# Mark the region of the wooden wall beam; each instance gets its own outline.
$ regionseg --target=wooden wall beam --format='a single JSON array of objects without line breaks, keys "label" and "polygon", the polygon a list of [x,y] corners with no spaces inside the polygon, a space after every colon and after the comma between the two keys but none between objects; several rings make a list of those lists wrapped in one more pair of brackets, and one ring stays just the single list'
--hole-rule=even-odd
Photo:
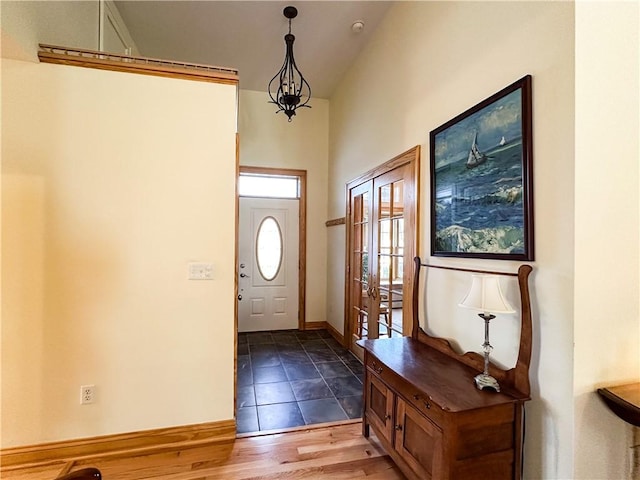
[{"label": "wooden wall beam", "polygon": [[229,68],[179,62],[142,57],[129,56],[96,51],[71,48],[41,44],[38,56],[41,62],[132,73],[144,74],[158,76],[237,85],[239,80],[237,71]]}]

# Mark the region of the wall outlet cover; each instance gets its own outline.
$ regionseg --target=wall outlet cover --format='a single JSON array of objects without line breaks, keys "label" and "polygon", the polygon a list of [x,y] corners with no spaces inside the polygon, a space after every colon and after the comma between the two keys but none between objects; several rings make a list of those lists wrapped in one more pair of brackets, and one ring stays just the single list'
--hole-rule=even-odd
[{"label": "wall outlet cover", "polygon": [[95,399],[95,385],[82,385],[81,388],[81,395],[80,404],[89,404],[94,403]]}]

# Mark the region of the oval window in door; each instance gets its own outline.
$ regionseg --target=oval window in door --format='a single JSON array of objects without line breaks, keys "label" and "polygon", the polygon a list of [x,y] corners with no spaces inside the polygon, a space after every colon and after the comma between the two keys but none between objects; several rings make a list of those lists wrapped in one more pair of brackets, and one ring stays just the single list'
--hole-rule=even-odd
[{"label": "oval window in door", "polygon": [[256,239],[256,259],[259,271],[262,277],[267,281],[271,281],[277,276],[281,266],[283,254],[283,243],[281,230],[279,225],[274,217],[268,216],[263,219],[258,229]]}]

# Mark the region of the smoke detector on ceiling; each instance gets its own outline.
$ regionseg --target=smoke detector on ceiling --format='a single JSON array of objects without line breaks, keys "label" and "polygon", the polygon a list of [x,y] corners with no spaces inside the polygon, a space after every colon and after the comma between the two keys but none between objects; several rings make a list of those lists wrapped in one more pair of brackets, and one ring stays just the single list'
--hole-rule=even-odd
[{"label": "smoke detector on ceiling", "polygon": [[364,22],[360,20],[358,20],[353,23],[351,27],[352,32],[357,34],[358,33],[362,32],[362,31],[364,28]]}]

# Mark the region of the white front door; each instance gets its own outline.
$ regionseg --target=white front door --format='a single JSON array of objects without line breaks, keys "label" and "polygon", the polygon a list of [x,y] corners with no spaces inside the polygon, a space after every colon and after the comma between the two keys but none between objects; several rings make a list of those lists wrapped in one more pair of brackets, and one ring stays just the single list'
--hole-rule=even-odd
[{"label": "white front door", "polygon": [[238,297],[238,331],[242,332],[293,329],[298,329],[298,219],[299,201],[295,199],[283,199],[240,197],[238,255],[239,262]]}]

